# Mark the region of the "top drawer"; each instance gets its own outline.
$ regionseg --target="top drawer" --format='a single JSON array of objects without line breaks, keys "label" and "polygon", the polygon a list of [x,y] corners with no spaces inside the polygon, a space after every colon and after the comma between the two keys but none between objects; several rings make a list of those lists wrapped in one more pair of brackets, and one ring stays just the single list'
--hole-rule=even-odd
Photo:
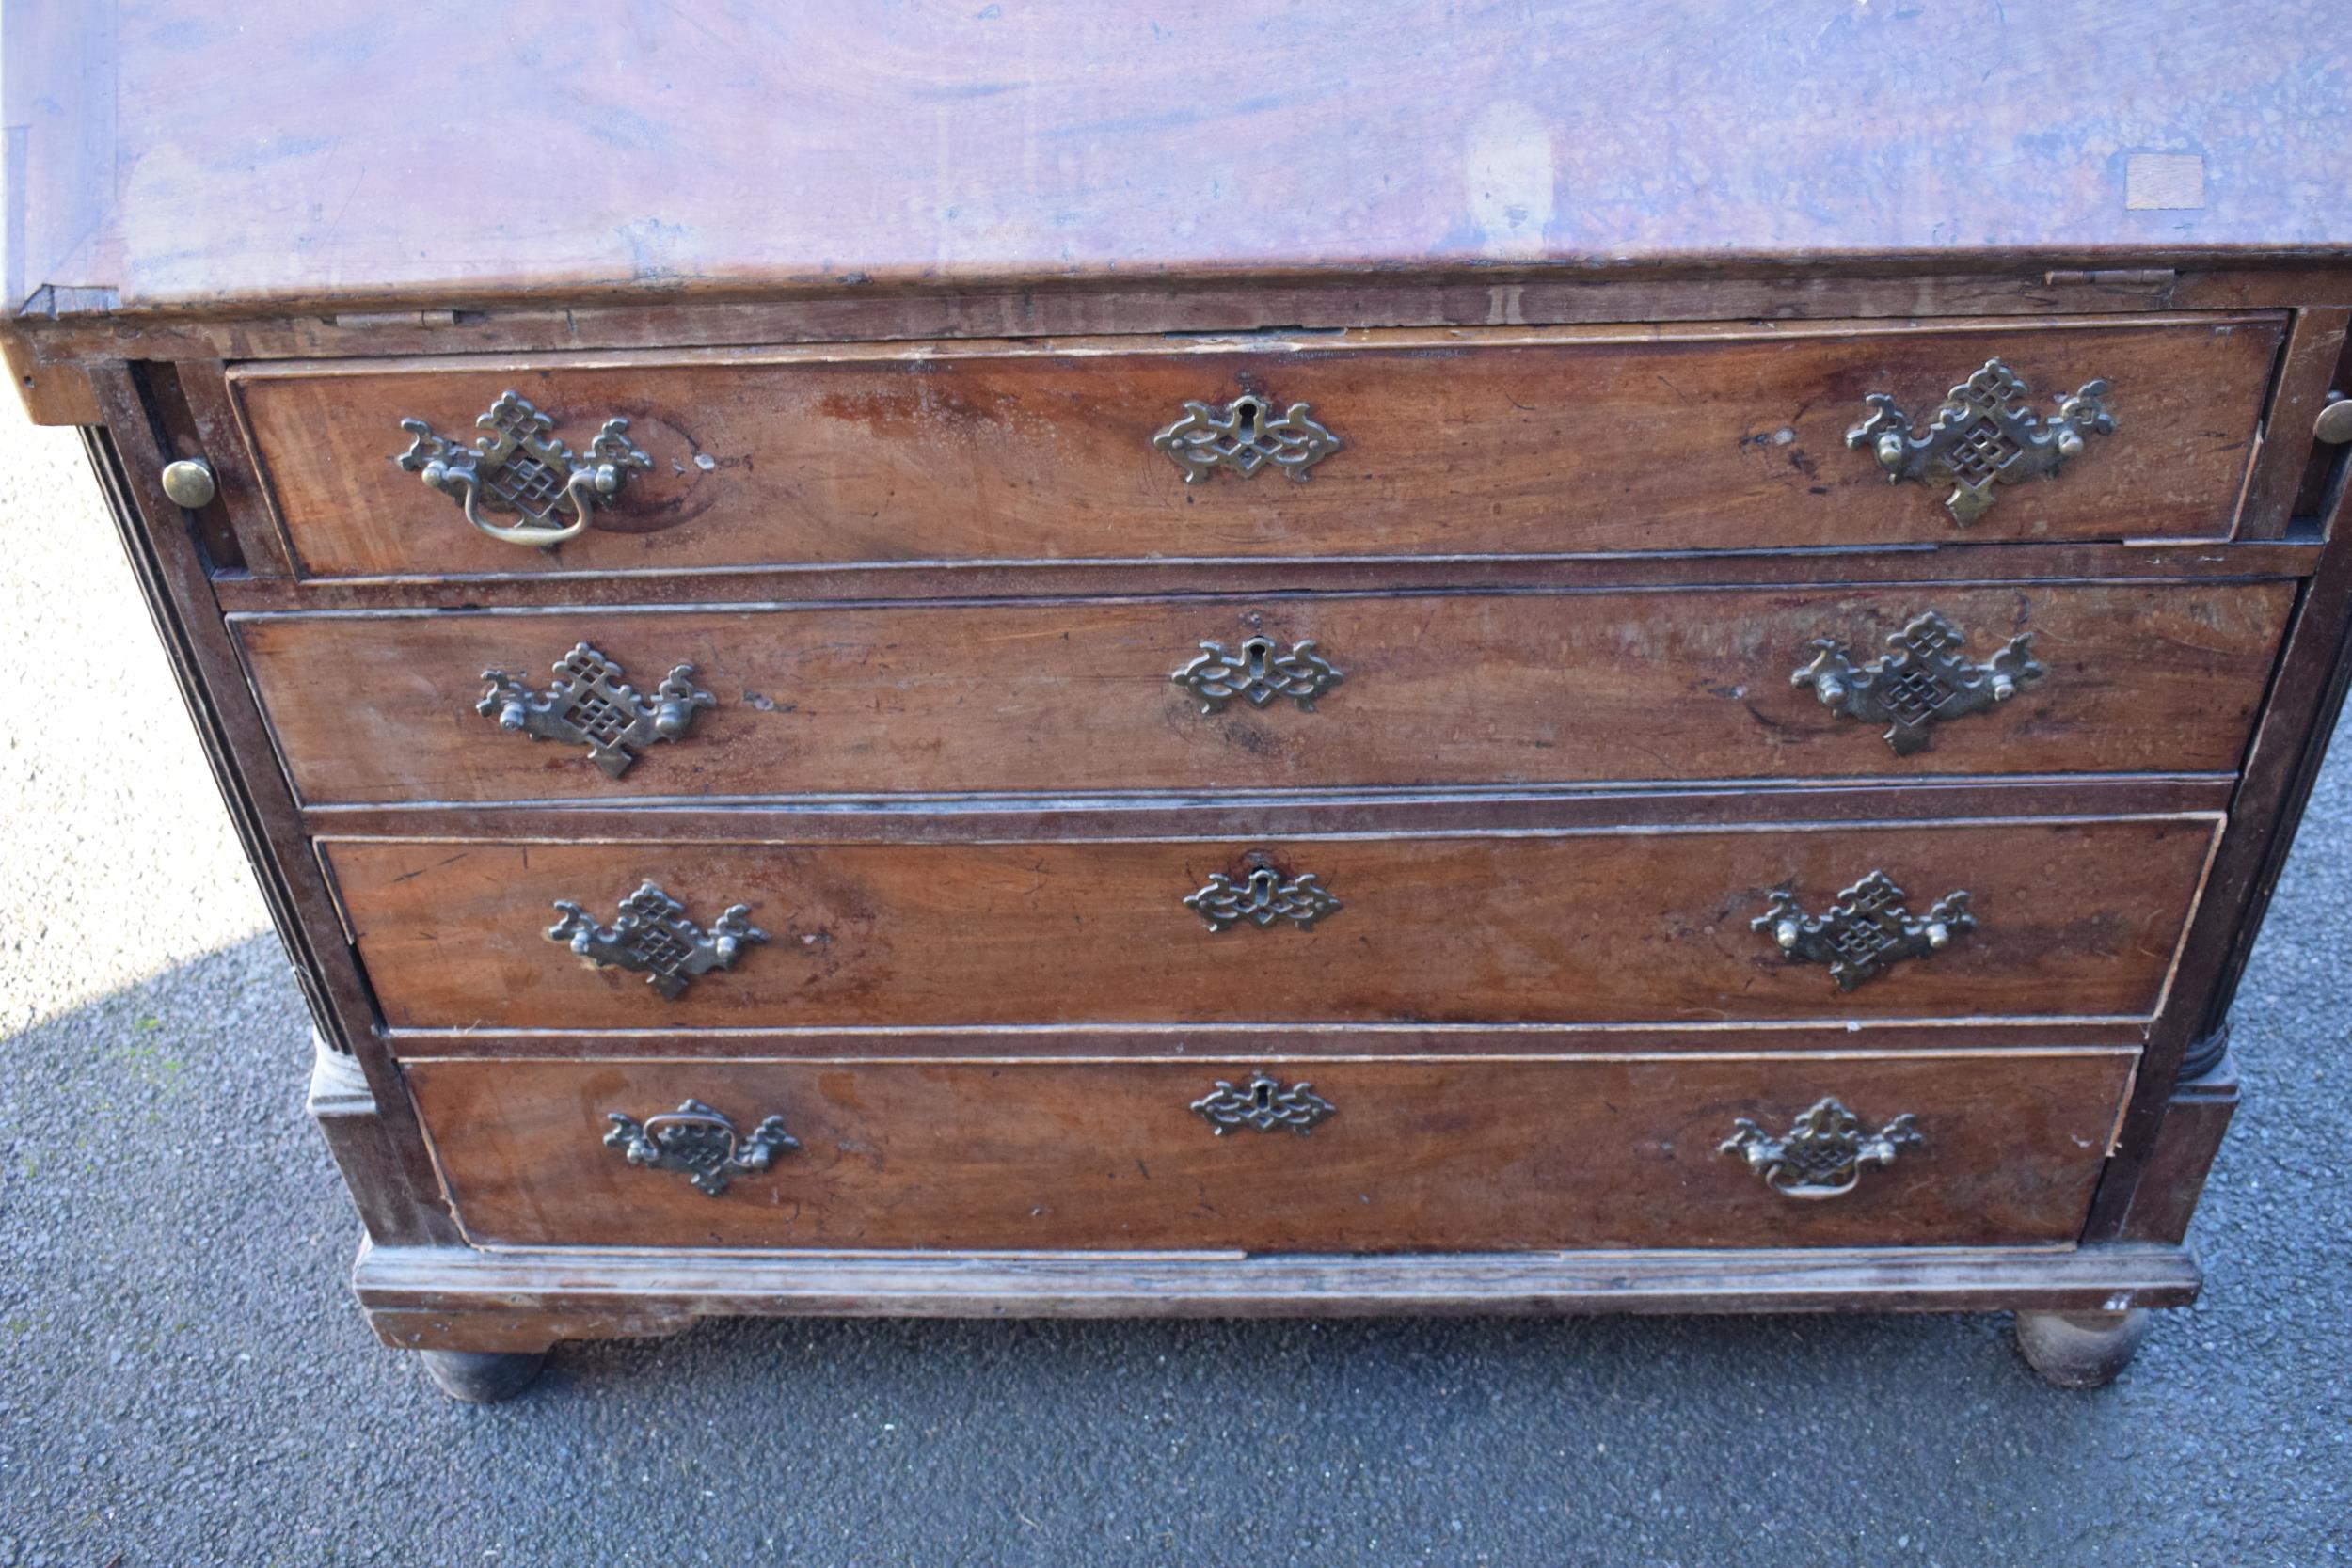
[{"label": "top drawer", "polygon": [[[2219,537],[2228,534],[2283,320],[2265,314],[1912,326],[1384,332],[1172,343],[1157,340],[826,346],[745,351],[237,366],[231,380],[295,562],[314,577],[595,573],[803,564],[1523,555],[1984,541]],[[619,485],[577,536],[551,549],[490,537],[400,463],[416,420],[457,449],[482,439],[475,420],[513,390],[583,463],[608,419],[627,419]],[[2030,419],[1995,421],[1953,405],[1913,483],[1890,483],[1877,449],[1889,419],[1848,445],[1883,393],[1925,443],[1948,393],[1996,359],[2015,377],[1976,383]],[[573,518],[563,454],[552,463],[477,460],[481,521],[537,527],[490,497],[516,490],[555,527]],[[2059,399],[2104,380],[2111,435],[2086,403],[2064,438],[2078,452],[2047,473]],[[1222,447],[1275,455],[1190,467],[1169,449],[1210,453]],[[2009,471],[1978,499],[1955,496],[1955,473],[1981,480],[2002,463]]]}]

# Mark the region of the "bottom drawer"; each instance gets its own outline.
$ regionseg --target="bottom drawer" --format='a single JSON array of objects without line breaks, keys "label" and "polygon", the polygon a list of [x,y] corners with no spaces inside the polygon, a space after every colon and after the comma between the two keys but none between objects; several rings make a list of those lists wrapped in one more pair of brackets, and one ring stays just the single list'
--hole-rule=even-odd
[{"label": "bottom drawer", "polygon": [[[2137,1054],[2126,1049],[1866,1055],[1847,1053],[1565,1058],[904,1062],[416,1060],[408,1079],[460,1222],[480,1244],[753,1248],[1166,1249],[1332,1252],[1634,1247],[2054,1244],[2076,1237]],[[1834,1111],[1814,1117],[1819,1137],[1791,1141],[1795,1118],[1833,1097],[1857,1124],[1841,1138]],[[1743,1149],[1723,1152],[1745,1117],[1756,1130]],[[711,1113],[675,1117],[690,1099]]]}]

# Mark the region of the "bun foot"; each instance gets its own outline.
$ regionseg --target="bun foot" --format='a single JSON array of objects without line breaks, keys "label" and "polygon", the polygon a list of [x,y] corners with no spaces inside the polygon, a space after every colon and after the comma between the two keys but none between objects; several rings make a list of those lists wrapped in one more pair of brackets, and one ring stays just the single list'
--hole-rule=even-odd
[{"label": "bun foot", "polygon": [[538,1376],[546,1361],[546,1353],[490,1353],[424,1350],[417,1352],[431,1378],[445,1394],[457,1401],[483,1403],[501,1402],[522,1392]]},{"label": "bun foot", "polygon": [[2141,1307],[2120,1312],[2058,1313],[2020,1311],[2015,1317],[2015,1338],[2022,1356],[2039,1375],[2053,1386],[2069,1389],[2106,1386],[2128,1365],[2143,1342],[2149,1328],[2149,1312]]}]

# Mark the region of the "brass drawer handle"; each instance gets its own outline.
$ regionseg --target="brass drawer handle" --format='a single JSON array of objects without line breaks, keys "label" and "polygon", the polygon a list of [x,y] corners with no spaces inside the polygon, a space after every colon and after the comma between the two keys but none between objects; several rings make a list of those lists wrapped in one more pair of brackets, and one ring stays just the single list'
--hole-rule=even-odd
[{"label": "brass drawer handle", "polygon": [[497,668],[484,671],[481,678],[489,685],[476,709],[507,732],[585,745],[590,755],[611,778],[619,778],[636,759],[628,747],[677,739],[689,733],[695,711],[717,706],[711,695],[693,687],[694,665],[675,665],[649,701],[625,681],[623,668],[583,641],[553,666],[554,682],[543,695],[535,693],[517,677]]},{"label": "brass drawer handle", "polygon": [[1849,448],[1871,450],[1892,483],[1909,480],[1954,484],[1945,503],[1956,522],[1967,525],[1994,504],[1994,485],[2055,472],[2084,450],[2084,433],[2112,434],[2117,420],[2105,400],[2110,388],[2105,380],[2089,381],[2071,396],[2058,398],[2055,416],[2046,425],[2019,404],[2030,388],[1996,357],[1952,388],[1920,435],[1912,435],[1912,420],[1887,393],[1867,393],[1870,415],[1845,436]]},{"label": "brass drawer handle", "polygon": [[1304,1081],[1287,1086],[1263,1072],[1257,1072],[1238,1090],[1230,1082],[1218,1080],[1213,1092],[1191,1103],[1190,1109],[1209,1123],[1213,1134],[1220,1136],[1244,1127],[1264,1133],[1286,1128],[1304,1137],[1316,1125],[1335,1114],[1336,1108]]},{"label": "brass drawer handle", "polygon": [[1778,947],[1796,960],[1824,964],[1841,990],[1848,992],[1905,958],[1927,956],[1947,946],[1953,936],[1972,931],[1977,924],[1965,891],[1953,892],[1931,907],[1924,918],[1912,916],[1903,903],[1905,893],[1882,871],[1874,870],[1860,881],[1843,891],[1824,915],[1807,916],[1792,893],[1784,889],[1772,892],[1768,911],[1751,921],[1752,929],[1769,933]]},{"label": "brass drawer handle", "polygon": [[1772,1189],[1788,1197],[1814,1200],[1840,1196],[1856,1187],[1865,1165],[1890,1165],[1902,1148],[1923,1146],[1912,1114],[1896,1117],[1874,1134],[1864,1135],[1857,1117],[1834,1098],[1824,1098],[1796,1118],[1785,1137],[1770,1137],[1752,1118],[1736,1118],[1733,1135],[1719,1147],[1719,1154],[1740,1154]]},{"label": "brass drawer handle", "polygon": [[647,983],[670,1000],[682,995],[690,979],[715,970],[730,970],[745,947],[768,942],[768,934],[749,923],[749,905],[728,907],[707,933],[685,914],[685,907],[650,880],[619,901],[619,913],[612,927],[601,927],[576,903],[558,899],[554,905],[563,917],[545,933],[549,940],[564,942],[594,968],[615,967],[647,974]]},{"label": "brass drawer handle", "polygon": [[[504,542],[551,548],[584,531],[592,510],[609,508],[631,472],[651,470],[651,459],[627,436],[628,419],[610,418],[591,442],[585,458],[575,455],[567,444],[553,436],[553,420],[510,389],[474,421],[482,434],[470,450],[441,437],[425,421],[404,418],[400,427],[413,437],[411,447],[395,460],[404,470],[419,473],[427,486],[456,499],[468,521],[486,535]],[[493,523],[483,515],[484,507],[530,518],[531,522],[508,526]],[[567,523],[557,518],[558,507],[567,503],[572,515]]]},{"label": "brass drawer handle", "polygon": [[767,1171],[778,1154],[797,1150],[801,1144],[786,1131],[782,1116],[770,1116],[745,1138],[727,1117],[691,1097],[675,1111],[649,1117],[643,1123],[620,1112],[607,1113],[612,1127],[603,1139],[606,1146],[622,1153],[630,1164],[655,1170],[674,1170],[688,1173],[693,1186],[712,1198],[723,1196],[735,1177]]},{"label": "brass drawer handle", "polygon": [[2043,668],[2030,657],[2031,632],[2017,634],[1983,664],[1970,662],[1962,654],[1967,634],[1931,610],[1884,640],[1891,652],[1866,665],[1855,665],[1842,642],[1825,637],[1809,643],[1816,657],[1791,673],[1795,688],[1812,687],[1820,704],[1864,722],[1889,722],[1884,737],[1898,755],[1911,755],[1928,747],[1930,724],[1965,716],[2013,696],[2020,686],[2041,679]]},{"label": "brass drawer handle", "polygon": [[1278,416],[1273,402],[1254,394],[1245,394],[1218,408],[1199,401],[1186,401],[1184,417],[1152,437],[1152,444],[1182,468],[1186,484],[1207,482],[1221,467],[1247,480],[1270,464],[1297,483],[1306,482],[1313,466],[1342,448],[1340,439],[1311,417],[1308,403],[1295,403]]},{"label": "brass drawer handle", "polygon": [[1317,653],[1313,640],[1296,641],[1288,653],[1278,652],[1278,644],[1266,637],[1249,637],[1231,655],[1217,641],[1200,641],[1200,656],[1168,676],[1200,702],[1203,715],[1220,712],[1237,696],[1259,709],[1279,698],[1292,698],[1302,711],[1314,711],[1314,700],[1346,678]]},{"label": "brass drawer handle", "polygon": [[1224,872],[1212,873],[1208,884],[1181,900],[1202,918],[1213,934],[1246,921],[1263,929],[1284,918],[1302,929],[1311,929],[1317,921],[1343,908],[1311,872],[1288,879],[1275,870],[1260,867],[1238,883]]}]

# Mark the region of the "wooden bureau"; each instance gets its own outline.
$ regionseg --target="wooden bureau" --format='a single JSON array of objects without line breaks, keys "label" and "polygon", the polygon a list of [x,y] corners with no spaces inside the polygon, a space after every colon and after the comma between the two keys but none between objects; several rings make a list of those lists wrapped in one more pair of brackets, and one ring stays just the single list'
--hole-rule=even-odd
[{"label": "wooden bureau", "polygon": [[[1999,65],[1955,75],[1973,8],[1661,22],[1648,7],[1475,8],[1431,30],[1405,6],[1287,18],[1210,4],[1172,31],[1073,6],[722,20],[656,35],[532,0],[446,72],[342,5],[264,6],[238,30],[36,5],[10,11],[8,362],[36,420],[79,425],[318,1026],[310,1101],[366,1225],[355,1286],[378,1332],[465,1399],[514,1393],[564,1338],[670,1334],[707,1315],[2015,1309],[2026,1359],[2063,1384],[2113,1377],[2157,1308],[2195,1297],[2189,1217],[2235,1101],[2226,1015],[2347,679],[2352,143],[2280,107],[2329,49],[2289,8],[2010,14]],[[1206,75],[1180,34],[1248,38]],[[559,40],[580,94],[533,78]],[[233,107],[177,87],[239,81]]]}]

